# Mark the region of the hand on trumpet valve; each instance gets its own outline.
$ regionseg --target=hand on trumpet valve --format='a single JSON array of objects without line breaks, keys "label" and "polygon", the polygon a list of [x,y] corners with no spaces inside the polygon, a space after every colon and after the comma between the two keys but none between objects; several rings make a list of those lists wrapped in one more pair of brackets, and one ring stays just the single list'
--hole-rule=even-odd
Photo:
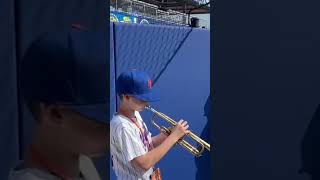
[{"label": "hand on trumpet valve", "polygon": [[181,119],[176,125],[176,126],[171,129],[172,133],[171,131],[171,134],[179,139],[182,138],[182,137],[190,132],[188,129],[189,127],[188,122]]}]

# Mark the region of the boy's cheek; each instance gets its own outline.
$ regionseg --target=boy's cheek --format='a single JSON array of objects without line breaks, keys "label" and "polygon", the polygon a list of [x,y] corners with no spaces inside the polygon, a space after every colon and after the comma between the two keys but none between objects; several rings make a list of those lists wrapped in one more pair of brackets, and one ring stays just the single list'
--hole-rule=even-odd
[{"label": "boy's cheek", "polygon": [[140,105],[138,109],[140,109],[137,111],[143,111],[145,106],[144,105]]},{"label": "boy's cheek", "polygon": [[106,150],[108,141],[106,140],[107,138],[96,137],[88,138],[84,138],[83,136],[83,138],[75,140],[74,141],[73,143],[75,148],[77,148],[76,150],[84,154],[88,155],[99,154],[103,154]]}]

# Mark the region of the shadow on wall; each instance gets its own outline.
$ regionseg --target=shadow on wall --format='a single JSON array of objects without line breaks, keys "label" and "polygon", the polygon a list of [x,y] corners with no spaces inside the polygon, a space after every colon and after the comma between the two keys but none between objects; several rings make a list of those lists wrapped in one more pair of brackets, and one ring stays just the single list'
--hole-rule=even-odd
[{"label": "shadow on wall", "polygon": [[305,173],[309,175],[310,175],[311,179],[314,180],[320,180],[320,104],[319,104],[313,115],[313,116],[307,128],[302,141],[301,148],[302,167],[301,168],[300,173]]},{"label": "shadow on wall", "polygon": [[[197,158],[198,157],[195,157],[195,161],[197,169],[196,176],[195,180],[203,180],[208,178],[209,177],[210,177],[210,153],[209,151],[205,150],[202,156]],[[201,138],[210,144],[211,144],[210,135],[210,129],[211,123],[210,119],[211,119],[212,98],[211,94],[210,94],[207,99],[206,103],[204,107],[204,116],[206,117],[207,121],[207,122],[200,136]]]}]

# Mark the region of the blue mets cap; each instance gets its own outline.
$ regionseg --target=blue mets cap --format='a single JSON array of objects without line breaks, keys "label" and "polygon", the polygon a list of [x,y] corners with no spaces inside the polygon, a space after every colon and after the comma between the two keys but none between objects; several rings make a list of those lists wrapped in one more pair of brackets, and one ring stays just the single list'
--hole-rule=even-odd
[{"label": "blue mets cap", "polygon": [[116,82],[117,94],[119,95],[124,94],[132,96],[142,101],[150,102],[157,101],[161,98],[159,98],[159,93],[153,90],[152,85],[152,81],[148,75],[144,72],[135,70],[128,70],[130,71],[123,72],[118,78]]},{"label": "blue mets cap", "polygon": [[105,32],[92,32],[81,30],[71,29],[48,33],[40,37],[31,44],[20,64],[19,71],[20,86],[22,95],[27,101],[37,102],[56,103],[70,106],[74,110],[88,117],[96,120],[100,122],[107,122],[109,107],[108,103],[109,99],[109,95],[107,90],[109,77],[108,70],[107,41]]}]

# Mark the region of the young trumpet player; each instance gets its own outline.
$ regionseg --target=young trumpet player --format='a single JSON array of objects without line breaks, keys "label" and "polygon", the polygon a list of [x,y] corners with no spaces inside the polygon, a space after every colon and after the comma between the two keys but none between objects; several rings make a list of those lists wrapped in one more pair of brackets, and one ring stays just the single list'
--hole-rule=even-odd
[{"label": "young trumpet player", "polygon": [[162,133],[152,137],[139,113],[141,111],[151,102],[159,100],[157,95],[152,88],[152,82],[149,76],[144,72],[135,70],[131,70],[122,73],[118,78],[116,84],[117,93],[120,98],[120,102],[118,110],[114,115],[110,123],[110,148],[113,168],[118,180],[128,180],[133,179],[146,180],[153,179],[154,176],[159,177],[160,172],[159,169],[154,171],[155,164],[161,160],[164,156],[182,136],[190,132],[188,129],[189,126],[187,121],[181,120],[172,129],[172,133],[168,136]]}]

